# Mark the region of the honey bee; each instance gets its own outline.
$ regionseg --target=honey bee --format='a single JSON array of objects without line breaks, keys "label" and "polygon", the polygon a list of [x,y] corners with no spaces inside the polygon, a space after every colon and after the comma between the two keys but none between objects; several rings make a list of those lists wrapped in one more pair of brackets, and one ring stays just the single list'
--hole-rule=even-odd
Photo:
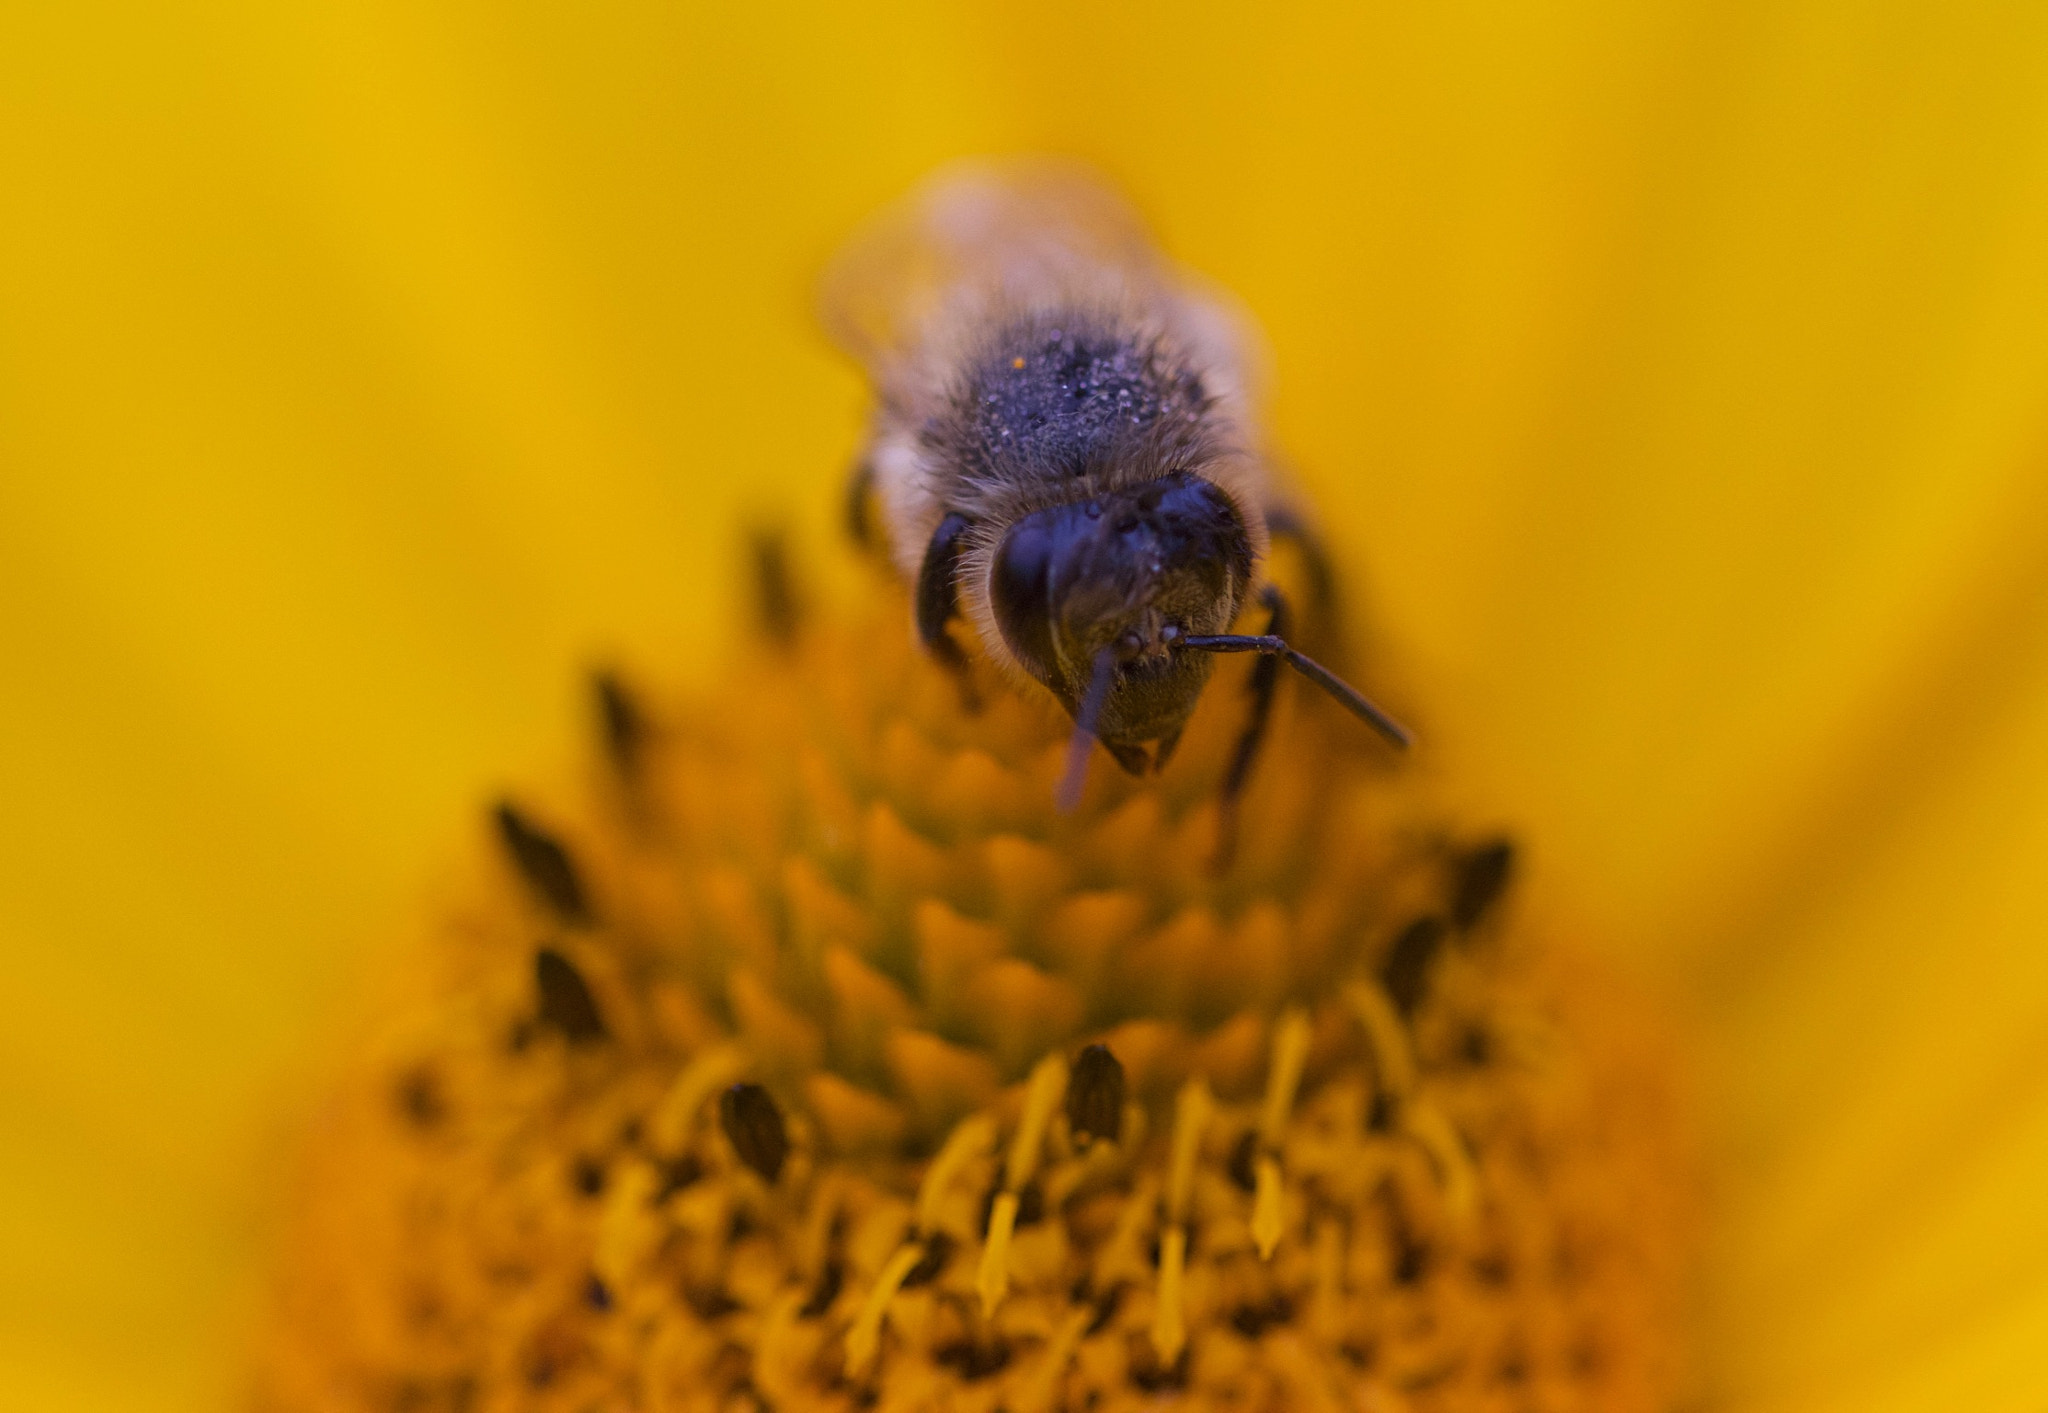
[{"label": "honey bee", "polygon": [[[1095,740],[1134,775],[1165,766],[1221,652],[1260,652],[1250,720],[1223,785],[1227,803],[1241,788],[1262,737],[1279,660],[1289,663],[1399,747],[1408,733],[1368,699],[1287,643],[1287,603],[1257,575],[1272,535],[1303,533],[1278,505],[1253,406],[1254,339],[1230,302],[1161,256],[1135,212],[1083,168],[1039,160],[965,166],[940,174],[859,230],[826,269],[821,309],[830,336],[866,370],[876,396],[871,428],[850,495],[856,536],[873,543],[876,506],[891,556],[912,589],[918,639],[971,693],[967,656],[950,631],[963,616],[995,665],[1047,688],[1075,721],[1061,805],[1075,803]],[[1262,635],[1230,631],[1257,591],[1272,618]]]}]

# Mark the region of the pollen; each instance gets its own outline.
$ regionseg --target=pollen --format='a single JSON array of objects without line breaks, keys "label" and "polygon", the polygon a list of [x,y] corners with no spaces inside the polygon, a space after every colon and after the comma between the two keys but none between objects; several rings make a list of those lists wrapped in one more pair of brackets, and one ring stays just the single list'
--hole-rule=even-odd
[{"label": "pollen", "polygon": [[1218,797],[1248,705],[1239,663],[1220,667],[1169,769],[1137,779],[1098,757],[1075,810],[1056,809],[1069,732],[1055,710],[988,679],[973,696],[913,649],[901,600],[882,595],[754,649],[719,689],[664,704],[604,677],[592,761],[563,789],[525,791],[486,812],[457,883],[395,966],[365,1037],[342,1058],[305,1144],[254,1370],[255,1408],[285,1410],[1061,1413],[1089,1410],[1661,1410],[1685,1391],[1685,1299],[1696,1218],[1677,1065],[1660,1018],[1521,897],[1511,843],[1449,816],[1425,770],[1400,762],[1319,695],[1284,686],[1223,867]]}]

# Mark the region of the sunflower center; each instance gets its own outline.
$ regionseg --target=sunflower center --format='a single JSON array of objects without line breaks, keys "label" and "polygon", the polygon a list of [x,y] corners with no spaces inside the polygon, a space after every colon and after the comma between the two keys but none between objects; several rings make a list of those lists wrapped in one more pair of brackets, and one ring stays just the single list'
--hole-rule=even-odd
[{"label": "sunflower center", "polygon": [[877,620],[796,630],[711,697],[654,713],[612,678],[600,683],[601,765],[569,804],[503,803],[473,882],[401,974],[391,1010],[321,1117],[260,1363],[263,1406],[384,1409],[1103,1409],[1177,1396],[1185,1406],[1248,1409],[1664,1407],[1676,1387],[1689,1206],[1668,1065],[1650,1019],[1566,948],[1520,921],[1507,842],[1455,828],[1330,706],[1283,693],[1267,754],[1243,798],[1226,867],[1216,798],[1242,712],[1241,672],[1221,668],[1170,770],[1142,781],[1098,770],[1072,815],[1053,809],[1068,740],[1060,719],[991,681],[969,712],[954,681],[912,653],[890,605]]}]

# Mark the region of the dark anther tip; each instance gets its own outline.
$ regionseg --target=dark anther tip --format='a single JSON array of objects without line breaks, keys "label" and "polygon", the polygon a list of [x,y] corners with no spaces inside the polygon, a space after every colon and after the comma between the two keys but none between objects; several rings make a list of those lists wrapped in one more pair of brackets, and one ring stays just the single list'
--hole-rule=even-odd
[{"label": "dark anther tip", "polygon": [[1084,1048],[1071,1068],[1065,1101],[1065,1110],[1071,1131],[1077,1139],[1117,1139],[1121,1129],[1125,1092],[1125,1069],[1107,1046],[1097,1043]]},{"label": "dark anther tip", "polygon": [[534,825],[509,803],[501,801],[495,808],[495,819],[500,839],[512,863],[536,895],[567,922],[588,923],[592,916],[580,879],[564,847],[556,839]]},{"label": "dark anther tip", "polygon": [[931,1283],[941,1273],[951,1257],[954,1246],[953,1238],[943,1232],[932,1232],[923,1239],[924,1254],[905,1276],[901,1284],[905,1290]]},{"label": "dark anther tip", "polygon": [[1404,1016],[1413,1015],[1427,992],[1431,968],[1442,942],[1445,928],[1441,920],[1431,915],[1416,919],[1405,927],[1396,938],[1380,970],[1380,978],[1391,1000]]},{"label": "dark anther tip", "polygon": [[722,1128],[740,1161],[772,1184],[778,1177],[789,1151],[789,1144],[782,1115],[766,1089],[755,1083],[738,1083],[725,1090],[720,1099],[720,1119]]},{"label": "dark anther tip", "polygon": [[1470,929],[1480,921],[1504,892],[1513,877],[1515,850],[1511,840],[1499,838],[1478,846],[1456,862],[1452,881],[1450,909],[1452,922],[1460,930]]},{"label": "dark anther tip", "polygon": [[604,1040],[608,1033],[595,1000],[584,977],[567,958],[553,949],[542,948],[535,955],[535,975],[541,1023],[554,1026],[570,1044],[586,1044]]},{"label": "dark anther tip", "polygon": [[874,475],[872,465],[862,460],[848,479],[843,506],[844,525],[851,540],[858,549],[871,550],[878,547],[878,532],[870,506]]},{"label": "dark anther tip", "polygon": [[801,628],[802,609],[784,535],[774,529],[760,529],[751,536],[751,551],[755,580],[756,606],[761,627],[770,640],[782,648],[793,644]]},{"label": "dark anther tip", "polygon": [[617,674],[609,670],[599,670],[593,674],[592,683],[598,726],[605,751],[613,766],[623,777],[637,774],[651,732],[650,725],[641,706]]},{"label": "dark anther tip", "polygon": [[1256,1159],[1258,1155],[1258,1134],[1256,1130],[1247,1130],[1233,1148],[1226,1167],[1227,1174],[1240,1189],[1247,1193],[1256,1191]]},{"label": "dark anther tip", "polygon": [[427,1130],[437,1126],[447,1117],[447,1105],[438,1076],[432,1068],[424,1064],[409,1069],[399,1077],[395,1097],[400,1111],[406,1120],[420,1129]]}]

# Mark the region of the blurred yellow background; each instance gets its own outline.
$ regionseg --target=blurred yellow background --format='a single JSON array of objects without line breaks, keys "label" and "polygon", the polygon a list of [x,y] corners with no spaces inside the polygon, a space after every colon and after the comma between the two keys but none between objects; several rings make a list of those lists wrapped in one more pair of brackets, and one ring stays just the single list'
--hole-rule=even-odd
[{"label": "blurred yellow background", "polygon": [[1744,3],[769,6],[25,1],[0,10],[0,1407],[196,1410],[228,1401],[233,1315],[250,1287],[271,1129],[337,1006],[497,784],[566,757],[581,725],[580,667],[614,654],[664,681],[704,680],[731,643],[739,524],[778,511],[825,544],[862,394],[811,329],[806,281],[853,221],[942,160],[966,153],[1046,148],[1092,158],[1131,189],[1174,253],[1238,291],[1266,324],[1279,369],[1274,418],[1370,618],[1480,810],[1525,827],[1539,871],[1676,996],[1702,1034],[1721,1197],[1707,1326],[1718,1407],[2040,1409],[2048,1393],[2048,541],[2048,8],[1986,4]]}]

